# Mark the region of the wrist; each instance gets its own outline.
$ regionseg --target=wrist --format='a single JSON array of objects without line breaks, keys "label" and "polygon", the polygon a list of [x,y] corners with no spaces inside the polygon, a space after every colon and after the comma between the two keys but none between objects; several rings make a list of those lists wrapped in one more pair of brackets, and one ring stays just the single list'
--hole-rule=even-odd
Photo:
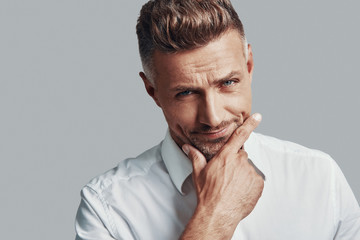
[{"label": "wrist", "polygon": [[239,222],[238,220],[232,218],[231,213],[230,215],[225,213],[215,206],[205,206],[199,203],[196,208],[193,216],[186,227],[181,239],[195,239],[199,240],[204,239],[231,239],[236,228]]}]

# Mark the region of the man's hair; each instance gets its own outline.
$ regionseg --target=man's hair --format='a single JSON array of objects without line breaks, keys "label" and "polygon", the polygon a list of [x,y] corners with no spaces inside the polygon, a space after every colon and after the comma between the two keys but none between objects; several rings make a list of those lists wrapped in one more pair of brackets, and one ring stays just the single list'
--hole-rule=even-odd
[{"label": "man's hair", "polygon": [[154,84],[153,53],[157,50],[163,53],[174,53],[179,51],[195,49],[206,45],[219,37],[230,29],[234,29],[238,31],[243,41],[245,58],[247,57],[247,44],[243,26],[237,14],[229,0],[149,0],[142,8],[137,22],[136,31],[138,37],[139,51],[144,71],[151,83]]}]

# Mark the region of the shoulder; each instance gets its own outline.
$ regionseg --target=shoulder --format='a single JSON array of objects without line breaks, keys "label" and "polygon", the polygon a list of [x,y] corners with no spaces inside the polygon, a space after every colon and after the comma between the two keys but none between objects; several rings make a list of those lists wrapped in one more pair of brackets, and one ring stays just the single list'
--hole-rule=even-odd
[{"label": "shoulder", "polygon": [[332,159],[329,154],[319,150],[306,147],[296,143],[290,141],[284,140],[279,139],[274,137],[268,136],[258,133],[254,133],[254,137],[257,144],[263,151],[267,151],[273,153],[277,155],[282,155],[290,157],[291,156],[299,158],[308,159],[322,159],[328,161]]},{"label": "shoulder", "polygon": [[117,166],[97,176],[92,179],[85,185],[83,189],[90,189],[98,194],[100,194],[109,190],[115,185],[127,185],[131,182],[135,181],[138,179],[146,179],[149,175],[153,174],[154,169],[161,167],[163,165],[162,161],[161,152],[161,143],[142,153],[138,156],[134,158],[130,158],[120,161]]},{"label": "shoulder", "polygon": [[329,154],[319,150],[306,147],[296,143],[256,133],[254,136],[255,141],[260,158],[267,162],[269,166],[274,172],[279,173],[286,172],[287,174],[291,173],[293,176],[297,176],[300,178],[307,176],[313,176],[318,175],[324,177],[332,178],[334,168],[337,164]]},{"label": "shoulder", "polygon": [[259,134],[256,134],[255,139],[257,151],[259,152],[258,158],[268,166],[267,176],[267,180],[271,180],[273,186],[280,191],[284,191],[286,188],[286,192],[300,194],[307,196],[319,197],[318,194],[323,194],[329,197],[332,190],[334,181],[336,175],[335,171],[336,163],[329,155],[319,150],[313,149],[291,142]]}]

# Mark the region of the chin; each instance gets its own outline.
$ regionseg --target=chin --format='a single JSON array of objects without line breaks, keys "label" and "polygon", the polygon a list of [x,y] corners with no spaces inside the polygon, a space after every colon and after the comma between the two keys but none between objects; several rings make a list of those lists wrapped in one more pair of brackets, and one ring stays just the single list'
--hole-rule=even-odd
[{"label": "chin", "polygon": [[235,122],[231,128],[227,135],[220,137],[216,139],[212,139],[200,137],[199,139],[199,136],[195,134],[196,135],[189,134],[188,139],[191,145],[198,149],[204,156],[207,160],[208,161],[214,157],[228,141],[235,130],[240,126],[239,122]]},{"label": "chin", "polygon": [[230,136],[222,138],[218,139],[217,139],[211,142],[206,142],[192,141],[192,146],[194,146],[196,148],[203,154],[207,161],[208,161],[213,158],[224,145],[226,143]]}]

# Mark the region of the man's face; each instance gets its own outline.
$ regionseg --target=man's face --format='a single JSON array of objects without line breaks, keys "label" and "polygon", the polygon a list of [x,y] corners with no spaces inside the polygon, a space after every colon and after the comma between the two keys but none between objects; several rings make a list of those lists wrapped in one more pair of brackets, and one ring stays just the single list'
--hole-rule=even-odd
[{"label": "man's face", "polygon": [[209,161],[227,141],[235,129],[241,125],[251,112],[251,85],[253,65],[252,55],[250,46],[247,62],[245,59],[241,37],[236,30],[230,30],[225,35],[203,47],[197,49],[168,54],[155,51],[154,56],[154,67],[156,71],[155,88],[149,83],[144,74],[141,74],[148,92],[163,111],[172,137],[180,147],[185,143],[191,144],[201,151]]}]

